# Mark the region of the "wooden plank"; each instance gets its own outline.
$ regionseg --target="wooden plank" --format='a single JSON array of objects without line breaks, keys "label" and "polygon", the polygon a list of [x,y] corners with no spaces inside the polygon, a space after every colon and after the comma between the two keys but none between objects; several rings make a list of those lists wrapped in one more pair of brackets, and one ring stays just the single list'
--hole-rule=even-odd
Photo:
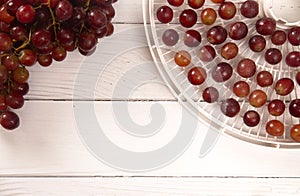
[{"label": "wooden plank", "polygon": [[1,195],[72,195],[103,195],[107,196],[128,195],[136,196],[141,195],[156,195],[154,196],[162,195],[166,196],[181,195],[199,195],[230,196],[234,195],[247,196],[254,195],[275,196],[295,196],[300,194],[300,187],[299,185],[300,179],[276,179],[236,178],[152,178],[139,177],[137,178],[120,177],[114,178],[43,178],[0,178],[0,189]]},{"label": "wooden plank", "polygon": [[[79,104],[68,101],[60,102],[48,101],[29,101],[19,113],[22,120],[21,127],[14,132],[0,131],[0,147],[1,151],[0,176],[98,176],[209,176],[274,177],[300,177],[299,158],[299,150],[287,150],[256,146],[227,136],[220,136],[216,143],[212,144],[212,149],[205,157],[199,157],[200,148],[205,140],[207,131],[213,131],[211,127],[199,123],[195,123],[194,119],[183,112],[181,106],[175,102],[149,102],[131,102],[103,101],[95,103],[95,114],[103,133],[112,143],[129,152],[133,152],[132,160],[139,161],[137,166],[135,162],[128,162],[128,157],[124,154],[118,156],[119,164],[95,154],[94,149],[88,148],[87,142],[83,138],[78,129],[79,125],[74,113],[78,112],[88,120],[93,118],[93,113],[87,113],[78,109]],[[176,138],[177,132],[196,133],[193,137],[189,134],[190,143],[184,145],[174,149],[176,158],[161,162],[168,154],[150,158],[158,162],[149,165],[148,160],[140,159],[134,153],[155,151],[164,147]],[[118,115],[126,115],[138,126],[144,126],[157,117],[165,120],[160,124],[159,130],[152,135],[142,137],[134,136],[132,130],[126,130],[127,124],[122,121],[118,121]],[[102,142],[104,138],[95,137],[97,142],[99,138],[99,147],[113,153],[112,148],[108,147]],[[128,106],[128,113],[121,110],[114,110],[113,106],[121,107]],[[192,130],[194,123],[198,127]],[[158,109],[158,103],[163,110]],[[91,102],[79,102],[89,104],[93,102]],[[85,126],[90,126],[90,122]],[[156,109],[152,110],[154,105]]]}]

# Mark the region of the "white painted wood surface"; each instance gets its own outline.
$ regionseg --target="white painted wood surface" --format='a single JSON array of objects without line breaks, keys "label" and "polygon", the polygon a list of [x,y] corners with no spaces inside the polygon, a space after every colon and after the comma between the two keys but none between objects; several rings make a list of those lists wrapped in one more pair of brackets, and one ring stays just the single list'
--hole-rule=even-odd
[{"label": "white painted wood surface", "polygon": [[[76,103],[72,101],[78,73],[82,66],[89,66],[99,72],[99,77],[92,97],[85,96],[85,89],[79,89],[83,96],[78,99],[83,102],[94,104],[96,116],[107,137],[112,141],[123,148],[135,151],[149,151],[163,146],[175,136],[180,126],[182,114],[182,109],[163,83],[157,72],[148,49],[143,27],[141,0],[120,1],[115,5],[117,15],[114,21],[116,30],[115,34],[99,44],[96,55],[86,58],[81,56],[77,53],[69,54],[67,60],[47,68],[36,66],[30,69],[30,83],[31,89],[24,107],[19,113],[22,121],[21,127],[14,132],[0,131],[0,195],[300,195],[300,183],[299,150],[286,150],[263,147],[243,142],[228,136],[221,136],[208,154],[203,157],[199,157],[199,153],[207,132],[212,131],[210,127],[199,122],[193,138],[188,148],[174,161],[162,167],[145,172],[131,172],[117,169],[108,165],[97,159],[82,141],[74,115]],[[154,104],[159,104],[166,112],[164,123],[159,133],[147,138],[138,138],[125,134],[116,120],[113,108],[114,104],[128,104],[129,115],[136,124],[145,125],[151,121],[150,111]],[[115,48],[120,47],[119,43],[128,43],[128,39],[132,45],[129,49],[117,54]],[[108,64],[101,64],[106,58],[111,58]],[[79,73],[88,76],[90,72]],[[116,41],[120,37],[125,39]],[[138,74],[133,70],[139,70]],[[143,81],[146,77],[147,82]]]}]

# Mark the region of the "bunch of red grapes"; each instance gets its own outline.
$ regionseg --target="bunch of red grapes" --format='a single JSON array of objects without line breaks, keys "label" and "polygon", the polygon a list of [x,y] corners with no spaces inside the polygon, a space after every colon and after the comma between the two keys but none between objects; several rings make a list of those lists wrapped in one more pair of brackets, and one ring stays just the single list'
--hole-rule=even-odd
[{"label": "bunch of red grapes", "polygon": [[29,88],[28,82],[29,74],[27,67],[32,66],[38,63],[42,66],[47,66],[51,65],[53,61],[62,61],[66,58],[67,53],[78,49],[82,55],[90,55],[95,51],[98,39],[111,35],[114,30],[112,20],[115,15],[115,11],[112,5],[118,0],[0,0],[0,124],[6,129],[11,130],[17,128],[21,122],[14,110],[21,108],[24,103],[24,95],[28,94]]},{"label": "bunch of red grapes", "polygon": [[[291,117],[299,121],[300,115],[300,98],[286,99],[285,103],[281,98],[271,100],[264,88],[272,88],[279,97],[285,97],[290,95],[295,89],[299,88],[300,82],[300,53],[299,49],[300,43],[300,27],[291,27],[287,29],[281,29],[277,28],[276,21],[272,18],[259,15],[259,5],[257,1],[253,0],[245,0],[238,3],[225,0],[211,0],[206,4],[205,0],[167,0],[166,4],[159,7],[156,13],[156,17],[159,22],[164,24],[179,23],[182,29],[185,29],[182,36],[175,29],[169,28],[162,33],[161,41],[167,46],[176,51],[176,45],[181,41],[184,47],[191,48],[197,51],[197,56],[200,61],[196,66],[192,61],[192,57],[191,52],[185,49],[175,52],[174,57],[174,63],[186,71],[188,81],[195,86],[203,85],[209,76],[209,73],[215,83],[224,83],[234,78],[238,81],[229,82],[233,95],[228,98],[220,99],[220,92],[214,85],[202,87],[202,97],[205,102],[211,103],[218,102],[222,113],[228,117],[232,118],[240,115],[245,125],[249,127],[257,127],[261,122],[261,115],[258,111],[259,108],[266,107],[269,115],[273,117],[265,123],[265,129],[268,134],[275,137],[283,135],[287,126],[290,130],[290,137],[294,140],[300,142],[300,124],[287,125],[276,118],[284,114],[286,107]],[[268,67],[276,66],[281,63],[285,65],[287,70],[296,73],[293,78],[287,77],[281,77],[276,82],[272,73],[267,70],[258,70],[258,66],[255,60],[247,57],[247,55],[241,53],[239,44],[243,43],[242,40],[246,40],[247,46],[252,53],[261,54]],[[240,102],[241,98],[247,100],[250,106],[247,110],[242,113]],[[279,48],[285,44],[290,46],[289,52],[285,55]],[[254,80],[259,88],[251,89],[249,81]],[[256,30],[250,33],[249,20]],[[172,11],[181,6],[185,8],[178,12],[180,13]],[[197,29],[197,24],[205,28]],[[233,77],[235,72],[239,76]],[[208,63],[210,66],[201,66]],[[216,58],[218,53],[221,58]],[[178,18],[174,18],[176,13]],[[226,21],[225,25],[221,21]]]}]

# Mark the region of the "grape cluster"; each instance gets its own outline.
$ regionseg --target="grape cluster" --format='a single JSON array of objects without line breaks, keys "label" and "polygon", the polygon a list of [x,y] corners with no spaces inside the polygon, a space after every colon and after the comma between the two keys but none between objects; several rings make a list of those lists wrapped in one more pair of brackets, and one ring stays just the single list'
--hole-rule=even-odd
[{"label": "grape cluster", "polygon": [[0,0],[0,124],[6,129],[11,130],[17,128],[20,123],[19,117],[14,110],[22,107],[24,103],[24,95],[28,94],[29,88],[28,81],[29,75],[28,66],[32,66],[37,63],[45,67],[51,65],[53,61],[63,61],[66,57],[68,52],[71,52],[77,49],[84,56],[90,55],[95,51],[98,39],[109,36],[113,33],[114,29],[112,21],[115,15],[115,11],[113,5],[117,0]]},{"label": "grape cluster", "polygon": [[[203,87],[202,94],[203,100],[209,103],[218,102],[222,113],[231,118],[241,115],[244,124],[248,127],[255,127],[259,125],[262,118],[260,112],[263,107],[268,108],[268,114],[272,117],[282,116],[286,107],[282,100],[272,98],[265,88],[269,86],[276,95],[287,101],[289,115],[296,119],[300,117],[300,98],[283,98],[291,95],[300,84],[300,54],[299,50],[300,42],[300,27],[290,27],[281,30],[277,25],[276,20],[260,13],[259,3],[254,0],[242,0],[238,1],[222,0],[167,0],[166,4],[157,9],[157,20],[163,24],[168,23],[168,28],[162,35],[162,42],[167,46],[176,51],[176,46],[181,47],[174,57],[174,63],[183,69],[190,84]],[[296,77],[292,76],[279,77],[271,73],[264,67],[258,66],[258,59],[250,59],[260,53],[266,65],[272,69],[284,64],[283,68],[297,72]],[[283,121],[268,119],[265,125],[265,129],[268,134],[274,136],[283,136],[285,126]],[[233,95],[222,100],[218,98],[220,94],[213,84],[205,83],[210,76],[213,82],[223,84],[231,89]],[[293,126],[289,125],[291,138],[300,143],[300,124]],[[250,106],[246,111],[242,111],[239,99],[247,100]],[[179,23],[181,27],[176,31],[170,27],[172,23]],[[256,82],[257,85],[249,86],[250,81]],[[290,47],[287,51],[281,50],[284,46]],[[197,60],[192,59],[193,53]],[[245,52],[247,48],[250,55]]]}]

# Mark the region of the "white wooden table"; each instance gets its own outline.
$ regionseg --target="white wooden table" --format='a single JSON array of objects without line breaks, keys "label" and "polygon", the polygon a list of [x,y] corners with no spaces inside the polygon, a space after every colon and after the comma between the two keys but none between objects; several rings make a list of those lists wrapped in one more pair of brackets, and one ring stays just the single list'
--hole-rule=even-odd
[{"label": "white wooden table", "polygon": [[[141,0],[120,1],[114,5],[117,11],[114,35],[100,42],[96,54],[88,58],[83,57],[76,53],[69,54],[67,60],[47,68],[37,66],[30,68],[30,92],[27,96],[27,102],[19,113],[22,121],[19,129],[13,132],[0,131],[0,195],[143,195],[300,195],[300,150],[286,150],[257,146],[227,136],[221,135],[205,155],[199,156],[200,150],[210,128],[198,122],[194,131],[192,126],[180,127],[183,123],[196,122],[190,116],[186,116],[187,122],[182,120],[182,115],[187,115],[162,82],[150,55],[144,31]],[[94,116],[106,137],[115,145],[130,152],[147,152],[162,148],[174,138],[178,130],[183,129],[192,135],[186,149],[173,160],[166,162],[149,164],[141,160],[132,167],[124,162],[132,163],[128,157],[120,155],[119,163],[99,157],[93,149],[89,149],[84,137],[99,139],[98,147],[103,148],[107,147],[101,139],[87,134],[81,128],[82,124],[91,122]],[[156,117],[150,114],[165,116],[157,133],[148,136],[143,128],[140,134],[138,128],[147,126]],[[81,106],[86,104],[93,107],[93,114],[88,113]],[[127,125],[133,127],[130,134],[126,133]],[[161,108],[166,114],[158,114]],[[106,154],[111,149],[105,149]]]}]

